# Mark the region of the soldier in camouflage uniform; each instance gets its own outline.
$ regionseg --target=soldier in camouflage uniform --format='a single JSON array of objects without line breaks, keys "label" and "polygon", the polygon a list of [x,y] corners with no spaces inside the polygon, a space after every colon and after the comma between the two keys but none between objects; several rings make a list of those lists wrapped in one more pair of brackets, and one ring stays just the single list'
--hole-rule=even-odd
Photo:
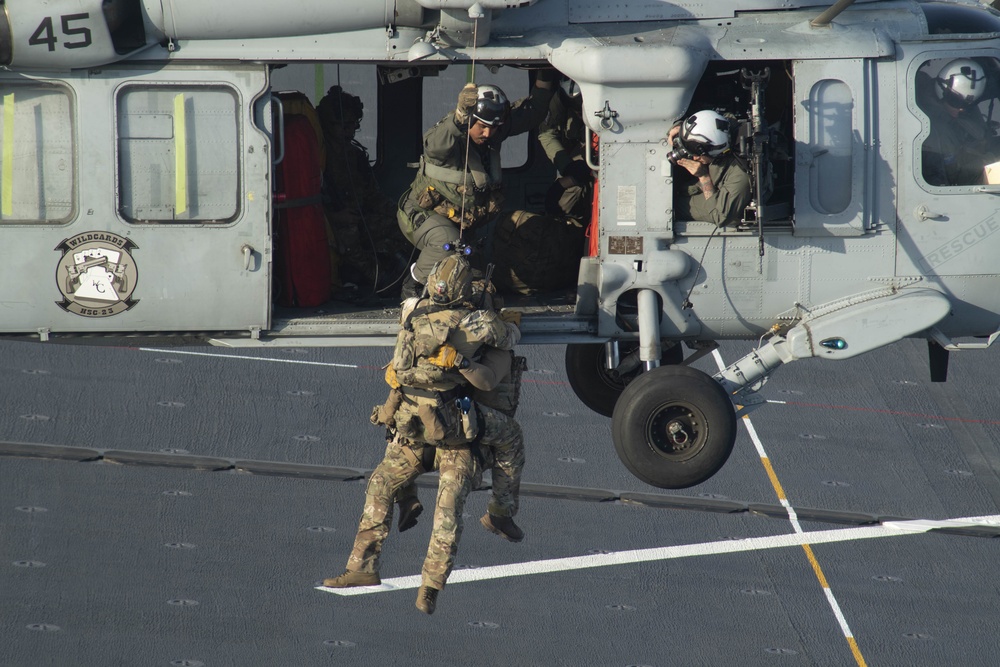
[{"label": "soldier in camouflage uniform", "polygon": [[412,249],[397,229],[395,205],[385,197],[374,178],[367,150],[354,138],[363,117],[363,105],[359,97],[344,92],[340,86],[333,86],[319,103],[318,112],[324,136],[325,162],[323,185],[325,213],[333,232],[340,261],[341,282],[355,284],[366,294],[398,283],[407,270]]},{"label": "soldier in camouflage uniform", "polygon": [[417,176],[401,200],[397,218],[402,234],[421,252],[410,271],[410,279],[403,286],[403,298],[418,295],[433,265],[447,256],[444,244],[452,244],[461,237],[461,230],[481,228],[498,215],[502,208],[500,145],[508,137],[529,131],[543,121],[552,93],[554,70],[540,70],[529,96],[512,105],[498,86],[467,84],[459,94],[457,109],[424,133],[423,151]]},{"label": "soldier in camouflage uniform", "polygon": [[372,475],[367,488],[366,503],[345,573],[323,581],[325,587],[347,587],[380,584],[379,557],[392,520],[393,498],[420,474],[436,468],[440,474],[432,534],[422,572],[422,580],[416,607],[430,615],[454,565],[461,530],[463,505],[481,468],[489,461],[493,467],[493,490],[487,513],[480,520],[485,528],[511,541],[520,541],[524,534],[511,519],[518,509],[519,486],[524,460],[522,432],[517,422],[500,410],[516,405],[516,388],[510,389],[512,349],[521,336],[516,324],[504,321],[493,308],[479,308],[474,302],[470,267],[464,257],[452,256],[435,266],[430,275],[430,298],[405,300],[401,316],[402,329],[385,378],[393,388],[386,403],[373,411],[373,422],[387,425],[391,437],[384,458]]}]

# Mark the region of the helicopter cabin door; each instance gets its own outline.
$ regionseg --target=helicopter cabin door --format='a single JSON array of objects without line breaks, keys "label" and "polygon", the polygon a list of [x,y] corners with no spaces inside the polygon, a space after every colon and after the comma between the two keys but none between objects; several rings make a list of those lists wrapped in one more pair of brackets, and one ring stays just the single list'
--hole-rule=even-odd
[{"label": "helicopter cabin door", "polygon": [[793,63],[796,142],[796,186],[794,232],[796,236],[809,237],[822,236],[843,237],[860,236],[868,233],[877,214],[872,199],[872,134],[876,119],[878,89],[874,85],[872,59],[838,59],[797,61]]},{"label": "helicopter cabin door", "polygon": [[127,66],[49,75],[0,73],[0,235],[0,279],[7,292],[0,318],[0,331],[48,334],[80,332],[254,331],[268,327],[270,311],[270,154],[268,137],[254,124],[254,111],[268,87],[267,71],[259,65],[216,67],[203,66]]}]

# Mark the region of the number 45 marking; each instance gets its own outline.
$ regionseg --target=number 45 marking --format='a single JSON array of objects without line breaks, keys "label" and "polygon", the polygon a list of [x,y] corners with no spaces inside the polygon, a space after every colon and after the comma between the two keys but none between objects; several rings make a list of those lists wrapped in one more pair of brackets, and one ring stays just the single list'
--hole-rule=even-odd
[{"label": "number 45 marking", "polygon": [[[64,15],[60,17],[61,21],[62,34],[67,37],[79,36],[83,37],[78,41],[64,42],[63,47],[69,49],[83,48],[92,45],[92,34],[89,27],[72,27],[73,22],[89,19],[89,13],[78,14]],[[55,45],[58,40],[55,34],[52,17],[45,17],[29,39],[28,44],[33,46],[38,45],[47,45],[49,52],[55,51]]]}]

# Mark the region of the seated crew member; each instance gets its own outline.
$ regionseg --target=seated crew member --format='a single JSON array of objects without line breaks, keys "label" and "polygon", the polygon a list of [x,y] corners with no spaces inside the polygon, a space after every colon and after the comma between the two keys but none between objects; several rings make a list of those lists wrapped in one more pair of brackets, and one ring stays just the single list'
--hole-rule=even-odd
[{"label": "seated crew member", "polygon": [[[925,181],[935,186],[952,186],[980,184],[984,182],[984,166],[996,160],[999,152],[995,135],[977,106],[984,98],[989,83],[983,66],[969,58],[958,58],[947,63],[929,83],[918,78],[918,101],[930,120],[930,132],[922,147],[922,173]],[[927,92],[928,87],[933,90],[933,95]]]},{"label": "seated crew member", "polygon": [[747,167],[740,158],[731,152],[731,121],[715,111],[703,109],[672,127],[668,134],[668,142],[673,148],[670,159],[683,170],[676,180],[674,203],[675,219],[711,222],[719,226],[741,222],[746,208],[752,200],[750,179]]},{"label": "seated crew member", "polygon": [[585,226],[590,219],[594,174],[586,162],[585,143],[587,139],[586,128],[582,115],[582,98],[579,86],[573,80],[564,78],[550,101],[548,114],[544,122],[539,126],[538,141],[546,155],[559,173],[559,177],[551,186],[546,196],[545,209],[546,214],[553,217],[569,217]]},{"label": "seated crew member", "polygon": [[363,118],[363,104],[360,98],[344,91],[338,84],[331,87],[318,106],[318,114],[323,130],[326,160],[323,177],[324,208],[328,223],[332,229],[339,259],[341,283],[357,285],[360,297],[399,284],[409,265],[408,259],[412,249],[400,233],[395,218],[395,206],[382,192],[372,170],[367,149],[354,138]]},{"label": "seated crew member", "polygon": [[432,266],[447,256],[446,244],[452,244],[461,237],[461,230],[472,230],[483,227],[502,210],[500,145],[508,137],[526,132],[538,126],[547,111],[552,93],[554,70],[540,70],[529,96],[518,101],[512,106],[503,91],[498,86],[467,84],[460,92],[456,109],[428,130],[423,136],[423,151],[418,172],[410,188],[401,199],[397,219],[402,233],[420,252],[401,291],[404,298],[419,295]]}]

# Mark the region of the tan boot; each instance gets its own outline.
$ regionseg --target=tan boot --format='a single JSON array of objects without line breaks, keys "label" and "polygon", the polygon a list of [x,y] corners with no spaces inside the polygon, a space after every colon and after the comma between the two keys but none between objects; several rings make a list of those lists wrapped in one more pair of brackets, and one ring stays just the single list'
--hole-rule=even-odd
[{"label": "tan boot", "polygon": [[419,588],[416,603],[417,609],[429,615],[434,613],[436,606],[436,601],[439,589],[423,585]]},{"label": "tan boot", "polygon": [[332,588],[343,588],[363,586],[372,586],[381,584],[380,576],[376,573],[367,573],[347,570],[337,577],[324,579],[322,586]]},{"label": "tan boot", "polygon": [[523,540],[525,535],[523,530],[516,525],[511,517],[501,517],[486,513],[481,519],[481,524],[489,531],[511,542],[517,543]]}]

